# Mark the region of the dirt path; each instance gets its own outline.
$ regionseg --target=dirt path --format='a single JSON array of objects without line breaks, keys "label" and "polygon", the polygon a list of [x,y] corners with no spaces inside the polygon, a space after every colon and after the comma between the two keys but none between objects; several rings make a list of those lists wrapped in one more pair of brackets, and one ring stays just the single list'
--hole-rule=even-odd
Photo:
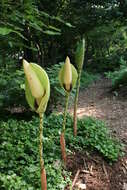
[{"label": "dirt path", "polygon": [[[107,79],[103,78],[101,78],[95,82],[86,89],[80,91],[79,97],[78,112],[77,112],[79,117],[87,116],[91,116],[105,121],[111,129],[114,135],[118,137],[124,142],[126,143],[127,139],[127,93],[124,93],[116,94],[117,96],[111,92],[111,81]],[[73,110],[70,109],[72,113]]]},{"label": "dirt path", "polygon": [[[78,110],[78,117],[91,116],[103,120],[107,123],[111,130],[114,136],[118,137],[123,143],[127,145],[127,95],[127,90],[123,89],[117,93],[111,93],[111,81],[105,78],[101,78],[95,82],[86,89],[80,91],[79,97]],[[111,166],[101,157],[97,154],[90,155],[85,152],[83,153],[78,152],[73,155],[68,156],[68,170],[72,172],[72,180],[73,182],[77,172],[80,171],[75,184],[86,184],[86,189],[89,190],[127,190],[127,151],[126,155]],[[73,110],[70,107],[70,111],[72,114]],[[92,167],[92,172],[90,171]],[[76,187],[73,188],[76,190]]]}]

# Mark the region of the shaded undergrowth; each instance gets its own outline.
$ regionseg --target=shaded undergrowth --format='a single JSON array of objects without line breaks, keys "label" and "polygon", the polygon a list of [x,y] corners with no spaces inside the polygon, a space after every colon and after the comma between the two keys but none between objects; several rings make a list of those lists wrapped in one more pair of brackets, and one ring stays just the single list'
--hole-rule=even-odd
[{"label": "shaded undergrowth", "polygon": [[[9,190],[13,189],[16,190],[22,189],[23,190],[35,190],[33,189],[40,190],[40,176],[39,161],[38,148],[39,142],[38,138],[39,132],[39,122],[38,118],[34,116],[31,121],[28,122],[23,120],[19,121],[15,119],[10,119],[6,122],[0,120],[1,132],[1,141],[0,164],[1,168],[0,179],[0,189],[4,190],[8,189]],[[122,152],[120,143],[112,138],[104,122],[88,117],[78,120],[78,135],[75,139],[73,136],[72,118],[68,115],[67,119],[66,134],[66,142],[67,146],[68,154],[70,154],[72,150],[78,150],[96,151],[102,155],[106,159],[111,162],[116,161],[121,153]],[[48,117],[44,119],[44,154],[45,164],[47,175],[48,190],[64,189],[67,185],[71,183],[70,178],[70,173],[65,170],[61,161],[61,157],[59,140],[59,136],[62,126],[63,119],[61,115],[57,115],[53,114]]]}]

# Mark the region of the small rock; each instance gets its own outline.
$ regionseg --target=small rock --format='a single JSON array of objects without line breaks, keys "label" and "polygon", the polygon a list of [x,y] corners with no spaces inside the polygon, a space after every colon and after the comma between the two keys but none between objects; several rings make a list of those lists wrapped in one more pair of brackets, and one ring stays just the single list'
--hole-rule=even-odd
[{"label": "small rock", "polygon": [[86,188],[86,184],[79,184],[78,187],[80,190],[85,190]]},{"label": "small rock", "polygon": [[127,190],[127,183],[124,183],[123,188],[123,190]]}]

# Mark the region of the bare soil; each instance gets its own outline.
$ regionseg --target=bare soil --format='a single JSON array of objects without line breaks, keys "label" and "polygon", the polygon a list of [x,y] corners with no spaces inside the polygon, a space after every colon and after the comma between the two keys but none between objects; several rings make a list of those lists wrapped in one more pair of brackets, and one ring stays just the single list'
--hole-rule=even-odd
[{"label": "bare soil", "polygon": [[[78,117],[91,116],[105,121],[111,130],[112,134],[118,138],[127,146],[127,89],[122,88],[116,92],[111,92],[111,81],[105,78],[101,78],[96,81],[86,89],[80,91],[79,97],[78,110]],[[68,156],[68,160],[67,169],[72,172],[72,181],[75,182],[73,189],[83,189],[83,185],[86,184],[86,189],[89,190],[127,190],[127,151],[124,157],[119,159],[117,162],[112,165],[108,163],[96,153],[91,153],[89,154],[85,152],[83,153],[77,152],[72,155]],[[70,106],[70,112],[72,113],[73,111]],[[81,186],[81,188],[78,187]]]},{"label": "bare soil", "polygon": [[[78,172],[78,175],[74,184],[73,189],[74,190],[78,190],[83,189],[85,188],[78,188],[84,184],[86,184],[86,190],[127,190],[127,157],[120,159],[115,163],[113,165],[109,165],[104,159],[95,153],[87,154],[86,152],[84,153],[77,152],[72,155],[68,156],[67,169],[72,172],[72,179],[73,183]],[[67,190],[70,190],[68,187]]]},{"label": "bare soil", "polygon": [[[127,137],[127,89],[123,90],[123,89],[118,90],[118,92],[112,92],[111,89],[111,82],[109,79],[101,78],[95,82],[87,88],[83,90],[80,91],[79,98],[78,108],[77,113],[80,118],[84,116],[91,116],[105,121],[110,128],[113,134],[119,138],[124,142],[126,143]],[[70,107],[70,112],[72,113],[73,111]]]}]

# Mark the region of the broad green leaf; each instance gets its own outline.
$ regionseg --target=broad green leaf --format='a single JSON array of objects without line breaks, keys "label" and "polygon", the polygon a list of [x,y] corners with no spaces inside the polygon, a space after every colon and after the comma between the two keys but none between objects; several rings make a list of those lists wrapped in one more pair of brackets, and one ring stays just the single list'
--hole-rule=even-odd
[{"label": "broad green leaf", "polygon": [[15,30],[5,27],[0,27],[0,35],[7,35],[11,33],[15,33],[22,38],[26,40],[27,40],[21,33]]},{"label": "broad green leaf", "polygon": [[70,23],[66,22],[59,17],[51,17],[58,21],[71,28],[73,27],[74,29],[74,26]]},{"label": "broad green leaf", "polygon": [[42,15],[47,18],[52,18],[49,14],[43,11],[40,11],[40,15]]},{"label": "broad green leaf", "polygon": [[52,30],[54,30],[58,32],[61,32],[61,30],[53,26],[49,25],[48,24],[48,28]]},{"label": "broad green leaf", "polygon": [[47,30],[43,31],[42,32],[49,35],[62,35],[60,34],[62,33],[53,31]]},{"label": "broad green leaf", "polygon": [[26,40],[28,39],[24,37],[20,32],[16,31],[12,31],[12,32],[17,34],[18,35],[22,38]]},{"label": "broad green leaf", "polygon": [[33,23],[34,22],[29,22],[29,26],[30,26],[37,30],[42,32],[42,28],[36,23],[35,22]]},{"label": "broad green leaf", "polygon": [[62,23],[67,26],[71,28],[73,27],[74,29],[74,26],[72,24],[65,21],[59,17],[57,16],[51,16],[47,13],[43,11],[40,11],[40,14],[45,17],[48,18],[52,19],[50,20],[55,20],[61,23]]},{"label": "broad green leaf", "polygon": [[5,27],[0,27],[0,35],[7,35],[11,33],[12,31],[13,33],[13,30],[9,28]]}]

